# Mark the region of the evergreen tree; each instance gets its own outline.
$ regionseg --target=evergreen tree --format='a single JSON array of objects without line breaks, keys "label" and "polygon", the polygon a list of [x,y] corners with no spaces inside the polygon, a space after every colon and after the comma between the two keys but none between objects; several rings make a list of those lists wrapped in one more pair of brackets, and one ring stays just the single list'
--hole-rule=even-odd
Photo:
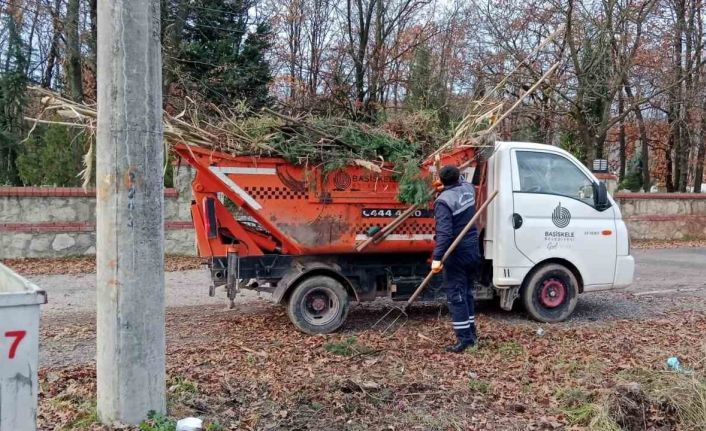
[{"label": "evergreen tree", "polygon": [[19,143],[23,136],[23,117],[27,80],[25,73],[27,69],[27,61],[25,57],[24,43],[21,36],[21,23],[16,21],[12,15],[8,14],[6,21],[8,36],[8,43],[7,54],[4,69],[0,75],[0,184],[19,184],[19,178],[16,163]]},{"label": "evergreen tree", "polygon": [[249,9],[255,5],[253,0],[240,0],[225,2],[218,0],[200,0],[197,7],[193,7],[184,21],[180,64],[179,69],[209,101],[219,104],[232,104],[238,100],[245,100],[252,109],[258,109],[269,102],[268,85],[272,78],[270,68],[265,58],[267,50],[271,48],[271,34],[269,26],[263,22],[257,23],[253,32],[248,32],[252,26]]},{"label": "evergreen tree", "polygon": [[264,54],[271,48],[271,40],[272,38],[270,26],[266,23],[262,22],[257,25],[255,32],[249,35],[244,44],[238,61],[239,67],[233,77],[233,81],[237,83],[243,98],[247,100],[249,106],[258,108],[266,105],[270,103],[270,98],[268,94],[268,85],[272,78],[271,70]]},{"label": "evergreen tree", "polygon": [[83,168],[82,153],[85,140],[83,135],[76,136],[74,131],[65,126],[52,124],[52,125],[38,127],[24,144],[16,162],[22,184],[36,186],[56,186],[60,187],[79,186],[81,182],[78,175]]},{"label": "evergreen tree", "polygon": [[435,73],[432,60],[432,53],[430,48],[425,45],[421,45],[415,50],[413,62],[411,66],[410,75],[407,91],[409,91],[405,100],[407,107],[413,110],[439,110],[444,104],[444,96],[443,85],[439,82],[439,78]]},{"label": "evergreen tree", "polygon": [[[610,111],[612,102],[610,94],[610,80],[613,75],[611,60],[609,35],[604,31],[592,37],[586,37],[583,42],[583,50],[581,61],[582,75],[576,77],[584,83],[585,90],[580,95],[576,109],[574,113],[575,118],[582,118],[592,136],[598,136],[604,118]],[[603,158],[603,141],[583,142],[585,155],[597,158]]]},{"label": "evergreen tree", "polygon": [[640,152],[635,152],[633,159],[629,163],[625,177],[621,179],[619,187],[621,189],[625,189],[636,192],[642,189],[649,192],[649,187],[643,187],[642,178],[642,160]]}]

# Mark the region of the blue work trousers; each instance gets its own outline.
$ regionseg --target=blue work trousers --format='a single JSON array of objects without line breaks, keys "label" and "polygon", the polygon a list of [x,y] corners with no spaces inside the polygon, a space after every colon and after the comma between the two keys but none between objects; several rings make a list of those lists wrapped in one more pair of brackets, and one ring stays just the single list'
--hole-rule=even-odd
[{"label": "blue work trousers", "polygon": [[476,330],[474,314],[474,304],[473,291],[475,268],[478,261],[478,255],[474,251],[461,249],[456,251],[445,261],[443,272],[443,285],[452,319],[452,325],[456,336],[459,342],[476,342]]}]

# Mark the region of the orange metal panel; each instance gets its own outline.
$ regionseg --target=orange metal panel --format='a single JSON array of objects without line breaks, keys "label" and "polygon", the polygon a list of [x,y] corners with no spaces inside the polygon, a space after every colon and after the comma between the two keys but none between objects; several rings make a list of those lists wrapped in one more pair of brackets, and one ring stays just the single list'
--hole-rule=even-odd
[{"label": "orange metal panel", "polygon": [[[282,253],[299,255],[355,253],[355,244],[367,238],[367,232],[372,228],[383,228],[409,206],[396,201],[398,185],[390,165],[384,165],[380,174],[358,166],[349,166],[334,172],[325,173],[318,167],[294,165],[281,158],[233,157],[225,154],[192,147],[179,146],[176,151],[198,171],[193,186],[195,195],[222,193],[269,232],[281,246]],[[430,208],[423,208],[403,223],[386,240],[365,249],[365,253],[400,253],[429,252],[433,247],[434,222]],[[253,238],[254,233],[242,228],[222,204],[218,210],[219,223],[229,226],[231,233],[248,244],[254,244],[257,250],[245,250],[243,255],[256,255],[276,244],[264,234]],[[455,150],[441,159],[443,164],[460,163],[473,158],[474,150],[469,147]],[[210,252],[217,256],[225,255],[225,248],[210,241],[208,247],[199,240],[200,253]],[[423,166],[423,175],[431,175],[428,170],[432,164],[428,163]],[[197,233],[204,225],[194,217]],[[479,195],[479,202],[486,197]],[[240,236],[249,237],[247,241]]]}]

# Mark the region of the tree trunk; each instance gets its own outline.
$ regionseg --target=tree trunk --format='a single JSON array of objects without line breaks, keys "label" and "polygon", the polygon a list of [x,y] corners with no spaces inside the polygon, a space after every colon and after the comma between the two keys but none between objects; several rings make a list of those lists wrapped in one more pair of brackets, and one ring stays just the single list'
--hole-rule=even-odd
[{"label": "tree trunk", "polygon": [[703,108],[701,126],[701,134],[697,148],[696,164],[694,171],[693,189],[694,193],[701,193],[701,186],[703,182],[704,167],[706,152],[706,103],[704,103]]},{"label": "tree trunk", "polygon": [[[619,129],[619,164],[620,162],[619,171],[619,178],[621,181],[625,178],[626,172],[626,136],[625,123],[624,119],[621,119]],[[622,91],[618,95],[618,115],[622,116],[624,112],[624,99]]]},{"label": "tree trunk", "polygon": [[372,53],[370,79],[368,90],[368,99],[365,107],[366,115],[372,118],[375,114],[379,105],[382,101],[381,95],[379,94],[382,77],[382,59],[384,47],[384,38],[383,33],[385,24],[384,5],[383,1],[376,1],[374,37],[374,43]]},{"label": "tree trunk", "polygon": [[288,66],[290,78],[290,82],[289,97],[291,102],[296,105],[297,93],[298,88],[302,79],[301,73],[303,60],[302,57],[302,30],[304,13],[303,8],[303,0],[295,0],[289,2],[287,13],[288,35]]},{"label": "tree trunk", "polygon": [[586,166],[590,169],[592,168],[592,164],[595,157],[595,153],[594,136],[591,130],[589,125],[587,124],[586,119],[583,115],[579,114],[577,120],[578,125],[579,133],[584,151],[584,162]]},{"label": "tree trunk", "polygon": [[7,133],[8,142],[4,145],[0,145],[0,162],[4,165],[0,172],[0,183],[6,183],[10,185],[20,185],[19,173],[16,167],[16,161],[19,154],[18,144],[24,135],[23,119],[25,102],[25,86],[27,81],[25,73],[27,61],[22,44],[22,26],[24,18],[23,14],[24,10],[19,0],[10,0],[7,4],[6,12],[8,16],[6,64],[4,70],[5,76],[13,76],[14,79],[7,80],[3,88],[4,104],[0,108],[0,120],[2,124],[2,131]]},{"label": "tree trunk", "polygon": [[678,160],[679,165],[678,192],[686,192],[688,171],[688,163],[690,158],[691,146],[691,142],[690,135],[686,129],[686,127],[680,127],[680,149],[681,149]]},{"label": "tree trunk", "polygon": [[[673,179],[674,178],[674,174],[673,151],[675,147],[674,138],[674,134],[671,130],[670,133],[668,148],[665,151],[666,169],[666,173],[665,184],[667,192],[675,192],[675,187]],[[674,125],[671,126],[674,127]]]},{"label": "tree trunk", "polygon": [[66,46],[66,62],[67,82],[71,99],[77,102],[83,102],[83,87],[80,50],[79,29],[79,24],[80,0],[68,0],[67,13],[65,28]]},{"label": "tree trunk", "polygon": [[53,34],[50,46],[47,60],[47,64],[42,81],[42,86],[46,88],[51,88],[54,77],[54,71],[58,55],[59,43],[62,30],[59,18],[61,4],[61,0],[55,0],[54,7],[52,12]]},{"label": "tree trunk", "polygon": [[189,10],[187,0],[177,0],[175,6],[175,12],[173,17],[169,15],[170,9],[164,4],[169,2],[163,1],[163,16],[166,16],[170,24],[164,29],[163,56],[163,96],[166,105],[169,98],[171,85],[177,81],[178,77],[178,64],[176,60],[179,58],[182,41],[182,37],[184,26]]},{"label": "tree trunk", "polygon": [[97,0],[89,0],[90,26],[89,46],[90,50],[87,66],[92,75],[92,84],[95,88],[92,88],[91,94],[96,94],[97,90]]},{"label": "tree trunk", "polygon": [[354,65],[355,87],[355,99],[354,113],[356,117],[365,106],[366,91],[365,84],[366,60],[368,48],[372,15],[377,0],[372,0],[365,6],[362,0],[355,0],[357,12],[357,23],[358,27],[354,32],[353,23],[354,17],[352,9],[352,0],[347,0],[347,25],[349,40],[349,51]]},{"label": "tree trunk", "polygon": [[30,76],[30,69],[32,62],[34,39],[40,10],[37,7],[34,12],[28,37],[27,48],[27,57],[26,67],[24,72],[26,76]]},{"label": "tree trunk", "polygon": [[683,66],[683,40],[685,29],[685,0],[676,0],[674,3],[676,20],[675,24],[673,46],[673,63],[675,88],[670,93],[671,98],[669,112],[669,120],[671,132],[670,143],[670,148],[673,153],[673,159],[667,162],[672,165],[672,177],[670,178],[671,186],[667,184],[668,191],[675,191],[681,189],[680,181],[682,164],[681,159],[684,150],[682,146],[682,137],[683,137],[681,121],[684,119],[683,114],[683,103],[682,78],[684,73]]},{"label": "tree trunk", "polygon": [[[700,134],[696,146],[696,157],[694,169],[693,186],[694,193],[701,193],[703,180],[704,169],[704,165],[706,154],[706,99],[702,99],[701,104],[701,115]],[[704,24],[701,9],[697,7],[695,0],[693,0],[692,9],[696,22],[695,36],[699,41],[704,39]],[[699,90],[702,85],[703,87],[706,70],[702,67],[697,67],[695,84],[694,88]],[[697,43],[695,48],[694,63],[700,66],[704,47],[701,43]]]},{"label": "tree trunk", "polygon": [[624,87],[626,96],[627,96],[633,106],[633,110],[638,124],[638,128],[640,136],[641,146],[642,176],[642,187],[645,192],[649,192],[651,182],[649,164],[649,140],[644,120],[641,109],[634,101],[633,93],[631,87],[626,80]]}]

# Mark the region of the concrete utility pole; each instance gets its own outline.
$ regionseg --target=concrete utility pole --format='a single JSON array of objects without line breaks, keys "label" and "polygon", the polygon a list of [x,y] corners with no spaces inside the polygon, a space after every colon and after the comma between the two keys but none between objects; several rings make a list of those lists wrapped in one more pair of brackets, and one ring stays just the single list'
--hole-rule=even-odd
[{"label": "concrete utility pole", "polygon": [[97,190],[97,392],[99,417],[103,423],[134,425],[145,419],[148,411],[165,412],[164,252],[162,105],[160,31],[160,0],[100,0],[98,4],[98,120],[96,186]]}]

